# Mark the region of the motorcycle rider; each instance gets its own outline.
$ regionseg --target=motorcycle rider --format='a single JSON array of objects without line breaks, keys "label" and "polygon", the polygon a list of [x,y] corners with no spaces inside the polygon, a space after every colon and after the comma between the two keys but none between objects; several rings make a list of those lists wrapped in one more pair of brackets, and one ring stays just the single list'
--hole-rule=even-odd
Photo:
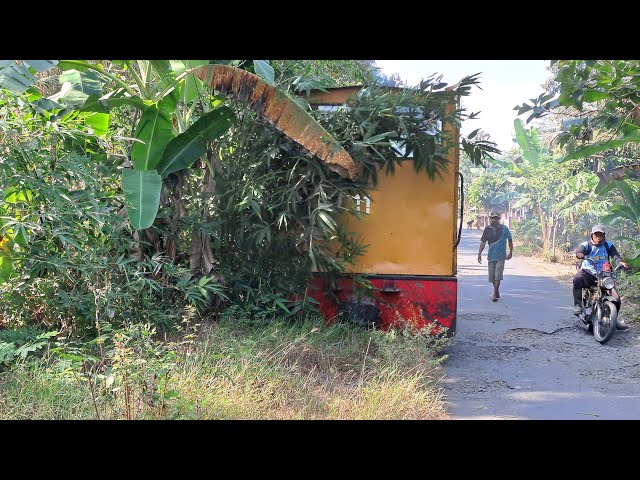
[{"label": "motorcycle rider", "polygon": [[[626,269],[628,266],[623,260],[613,243],[607,240],[605,227],[601,225],[597,225],[592,228],[590,241],[586,241],[581,243],[576,250],[576,258],[583,260],[579,269],[573,277],[573,285],[574,315],[581,315],[582,289],[597,284],[597,273],[601,270],[604,263],[609,261],[611,257],[615,258],[618,264]],[[615,288],[610,291],[619,313],[621,304],[619,294]],[[619,327],[623,329],[627,326],[620,320],[618,320]],[[595,263],[595,268],[592,262],[587,261],[587,257]]]}]

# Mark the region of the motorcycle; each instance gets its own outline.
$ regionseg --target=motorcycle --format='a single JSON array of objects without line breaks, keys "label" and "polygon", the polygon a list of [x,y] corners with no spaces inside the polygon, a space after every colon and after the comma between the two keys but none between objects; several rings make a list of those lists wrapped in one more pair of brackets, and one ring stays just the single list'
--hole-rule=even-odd
[{"label": "motorcycle", "polygon": [[[588,325],[588,331],[593,333],[594,337],[599,343],[604,344],[610,340],[618,327],[618,311],[610,291],[616,286],[616,272],[622,265],[618,265],[612,270],[611,265],[608,261],[603,264],[602,268],[597,274],[597,283],[588,288],[582,288],[582,311],[579,317],[584,324]],[[595,267],[595,263],[592,259],[585,258]]]}]

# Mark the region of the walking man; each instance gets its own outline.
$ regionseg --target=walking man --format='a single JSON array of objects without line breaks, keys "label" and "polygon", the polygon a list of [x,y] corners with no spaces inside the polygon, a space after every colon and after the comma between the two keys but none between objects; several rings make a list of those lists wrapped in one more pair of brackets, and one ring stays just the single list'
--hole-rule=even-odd
[{"label": "walking man", "polygon": [[[500,283],[503,278],[505,260],[509,260],[512,258],[513,248],[512,236],[510,230],[504,225],[500,224],[501,213],[497,212],[492,212],[489,217],[490,221],[490,225],[485,228],[482,235],[478,255],[478,262],[482,264],[482,253],[487,242],[489,246],[487,257],[488,263],[488,275],[489,283],[492,283],[494,288],[492,299],[496,303],[500,297],[499,291]],[[507,240],[509,247],[509,254],[506,253]]]}]

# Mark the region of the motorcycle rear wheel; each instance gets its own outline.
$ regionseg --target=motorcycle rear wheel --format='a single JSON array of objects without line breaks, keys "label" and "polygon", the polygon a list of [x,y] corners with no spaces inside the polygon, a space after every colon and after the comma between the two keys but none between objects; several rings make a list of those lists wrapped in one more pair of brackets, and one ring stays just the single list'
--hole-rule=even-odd
[{"label": "motorcycle rear wheel", "polygon": [[611,301],[604,301],[600,315],[593,315],[593,333],[595,338],[599,343],[603,344],[610,340],[617,328],[617,308]]}]

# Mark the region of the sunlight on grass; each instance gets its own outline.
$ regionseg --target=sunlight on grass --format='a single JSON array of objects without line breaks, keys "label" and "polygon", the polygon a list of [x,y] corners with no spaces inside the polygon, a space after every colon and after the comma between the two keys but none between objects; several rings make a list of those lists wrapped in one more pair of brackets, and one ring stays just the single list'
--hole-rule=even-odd
[{"label": "sunlight on grass", "polygon": [[[442,390],[438,383],[443,374],[432,338],[404,333],[367,330],[348,324],[325,325],[319,318],[301,322],[274,321],[260,326],[239,320],[208,325],[199,332],[197,341],[180,353],[173,369],[168,375],[162,396],[151,397],[131,380],[126,403],[122,388],[115,392],[95,387],[96,407],[86,383],[56,373],[52,364],[29,362],[14,367],[0,377],[0,419],[77,419],[96,418],[96,409],[101,419],[131,418],[140,419],[447,419]],[[139,359],[140,370],[145,369],[143,360]]]}]

